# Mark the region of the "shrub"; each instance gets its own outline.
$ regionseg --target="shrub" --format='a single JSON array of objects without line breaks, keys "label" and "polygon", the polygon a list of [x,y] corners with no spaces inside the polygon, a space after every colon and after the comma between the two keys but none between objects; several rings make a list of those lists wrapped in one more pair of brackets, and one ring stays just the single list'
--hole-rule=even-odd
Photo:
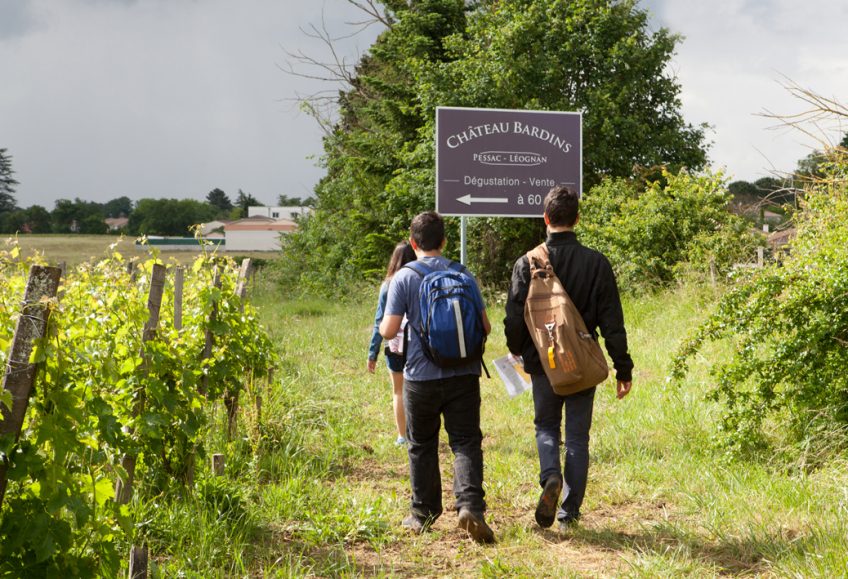
[{"label": "shrub", "polygon": [[768,426],[774,426],[778,436],[808,448],[819,441],[833,447],[832,437],[821,437],[822,430],[845,430],[848,425],[848,312],[848,191],[848,156],[838,151],[827,166],[825,178],[809,183],[797,222],[797,236],[791,245],[791,254],[780,264],[774,264],[757,273],[724,296],[714,313],[681,346],[674,362],[674,375],[680,379],[686,374],[688,362],[707,341],[729,338],[735,344],[731,360],[714,364],[712,371],[718,382],[710,397],[722,402],[725,408],[722,426],[728,444],[739,452],[769,447]]},{"label": "shrub", "polygon": [[749,230],[743,219],[726,210],[731,197],[721,172],[695,174],[682,170],[675,175],[663,170],[662,179],[651,183],[642,191],[634,182],[621,179],[606,179],[587,194],[582,206],[578,232],[583,243],[604,253],[614,266],[620,286],[628,290],[647,289],[669,284],[689,273],[709,274],[711,262],[717,275],[726,274],[735,262],[750,260],[759,241],[757,236]]}]

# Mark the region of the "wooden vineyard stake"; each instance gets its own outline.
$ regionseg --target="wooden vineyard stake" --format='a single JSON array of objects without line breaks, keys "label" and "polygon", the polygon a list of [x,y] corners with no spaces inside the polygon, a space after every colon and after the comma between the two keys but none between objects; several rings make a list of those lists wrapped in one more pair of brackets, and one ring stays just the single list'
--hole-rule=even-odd
[{"label": "wooden vineyard stake", "polygon": [[[142,342],[147,342],[155,338],[159,320],[166,275],[166,268],[160,264],[154,264],[153,266],[147,304],[149,316],[143,330]],[[126,473],[126,480],[119,477],[115,486],[115,500],[120,504],[126,504],[131,498],[136,460],[135,456],[125,455],[122,459],[122,466]],[[144,392],[137,396],[133,412],[137,416],[141,413],[144,402]],[[146,373],[148,369],[146,358],[142,352],[143,361],[142,370]]]},{"label": "wooden vineyard stake", "polygon": [[212,471],[215,476],[223,476],[225,469],[225,458],[223,454],[217,453],[212,455]]},{"label": "wooden vineyard stake", "polygon": [[183,293],[185,268],[182,266],[177,266],[175,270],[174,289],[174,326],[177,331],[182,329]]},{"label": "wooden vineyard stake", "polygon": [[[239,403],[238,393],[234,393],[228,389],[225,395],[224,403],[227,410],[227,428],[228,440],[232,440],[236,436],[237,430],[237,419]],[[242,262],[237,280],[236,290],[236,294],[240,301],[240,308],[242,312],[244,311],[248,279],[252,268],[250,259],[246,258]]]},{"label": "wooden vineyard stake", "polygon": [[148,575],[148,549],[146,545],[141,546],[133,545],[130,552],[129,573],[129,579],[146,579]]},{"label": "wooden vineyard stake", "polygon": [[[211,358],[214,341],[214,337],[210,327],[217,319],[218,306],[216,301],[212,307],[209,318],[209,327],[205,333],[205,344],[203,354],[203,359],[208,360]],[[214,271],[213,280],[213,288],[220,289],[222,284],[221,271],[216,267]],[[203,374],[201,386],[201,394],[205,396],[208,391],[208,373]]]},{"label": "wooden vineyard stake", "polygon": [[[46,329],[50,306],[48,301],[56,296],[61,274],[61,268],[35,265],[31,267],[25,291],[21,314],[18,320],[1,387],[12,395],[12,410],[0,402],[0,436],[11,435],[18,441],[36,376],[36,364],[30,362],[34,341],[43,337]],[[7,484],[6,475],[8,465],[5,459],[0,465],[0,506],[1,508]]]},{"label": "wooden vineyard stake", "polygon": [[241,310],[244,311],[244,301],[246,296],[248,280],[253,270],[252,264],[250,259],[246,257],[242,262],[238,276],[236,291],[237,295],[241,301]]}]

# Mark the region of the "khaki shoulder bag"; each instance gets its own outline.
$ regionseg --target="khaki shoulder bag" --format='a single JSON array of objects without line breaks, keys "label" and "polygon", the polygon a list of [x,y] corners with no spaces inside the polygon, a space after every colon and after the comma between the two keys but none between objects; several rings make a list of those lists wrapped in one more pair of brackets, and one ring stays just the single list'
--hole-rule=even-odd
[{"label": "khaki shoulder bag", "polygon": [[530,284],[524,312],[524,318],[545,372],[555,393],[559,395],[573,394],[598,385],[608,377],[609,369],[599,344],[587,330],[584,320],[553,270],[550,262],[548,248],[544,242],[526,254],[530,267]]}]

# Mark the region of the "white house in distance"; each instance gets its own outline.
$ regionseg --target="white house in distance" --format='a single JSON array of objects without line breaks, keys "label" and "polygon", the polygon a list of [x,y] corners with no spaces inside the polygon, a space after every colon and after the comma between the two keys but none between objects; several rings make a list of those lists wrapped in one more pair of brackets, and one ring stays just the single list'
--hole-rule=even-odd
[{"label": "white house in distance", "polygon": [[256,206],[248,207],[248,218],[256,216],[261,216],[273,219],[285,219],[293,221],[296,216],[304,216],[311,212],[311,208],[303,206],[274,207]]},{"label": "white house in distance", "polygon": [[226,251],[274,251],[280,249],[280,235],[291,232],[297,229],[296,223],[289,219],[278,219],[261,215],[255,215],[224,224],[225,244]]}]

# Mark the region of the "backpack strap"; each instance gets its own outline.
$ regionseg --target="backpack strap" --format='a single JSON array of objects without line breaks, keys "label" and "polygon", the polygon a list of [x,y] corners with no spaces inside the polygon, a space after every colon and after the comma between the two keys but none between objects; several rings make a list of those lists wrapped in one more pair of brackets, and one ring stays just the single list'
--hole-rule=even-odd
[{"label": "backpack strap", "polygon": [[453,270],[459,273],[467,272],[467,268],[462,264],[458,262],[452,261],[450,261],[448,265],[449,269]]},{"label": "backpack strap", "polygon": [[[414,260],[416,261],[409,262],[402,267],[405,267],[411,269],[417,273],[422,278],[433,271],[431,268],[419,260]],[[461,263],[453,261],[449,261],[448,268],[459,273],[465,272],[468,273],[467,268]]]},{"label": "backpack strap", "polygon": [[530,277],[532,278],[541,271],[545,271],[553,274],[553,269],[550,260],[549,251],[545,243],[542,243],[526,253],[530,268]]},{"label": "backpack strap", "polygon": [[420,260],[415,260],[404,265],[403,267],[410,269],[418,274],[422,278],[429,274],[432,270]]}]

